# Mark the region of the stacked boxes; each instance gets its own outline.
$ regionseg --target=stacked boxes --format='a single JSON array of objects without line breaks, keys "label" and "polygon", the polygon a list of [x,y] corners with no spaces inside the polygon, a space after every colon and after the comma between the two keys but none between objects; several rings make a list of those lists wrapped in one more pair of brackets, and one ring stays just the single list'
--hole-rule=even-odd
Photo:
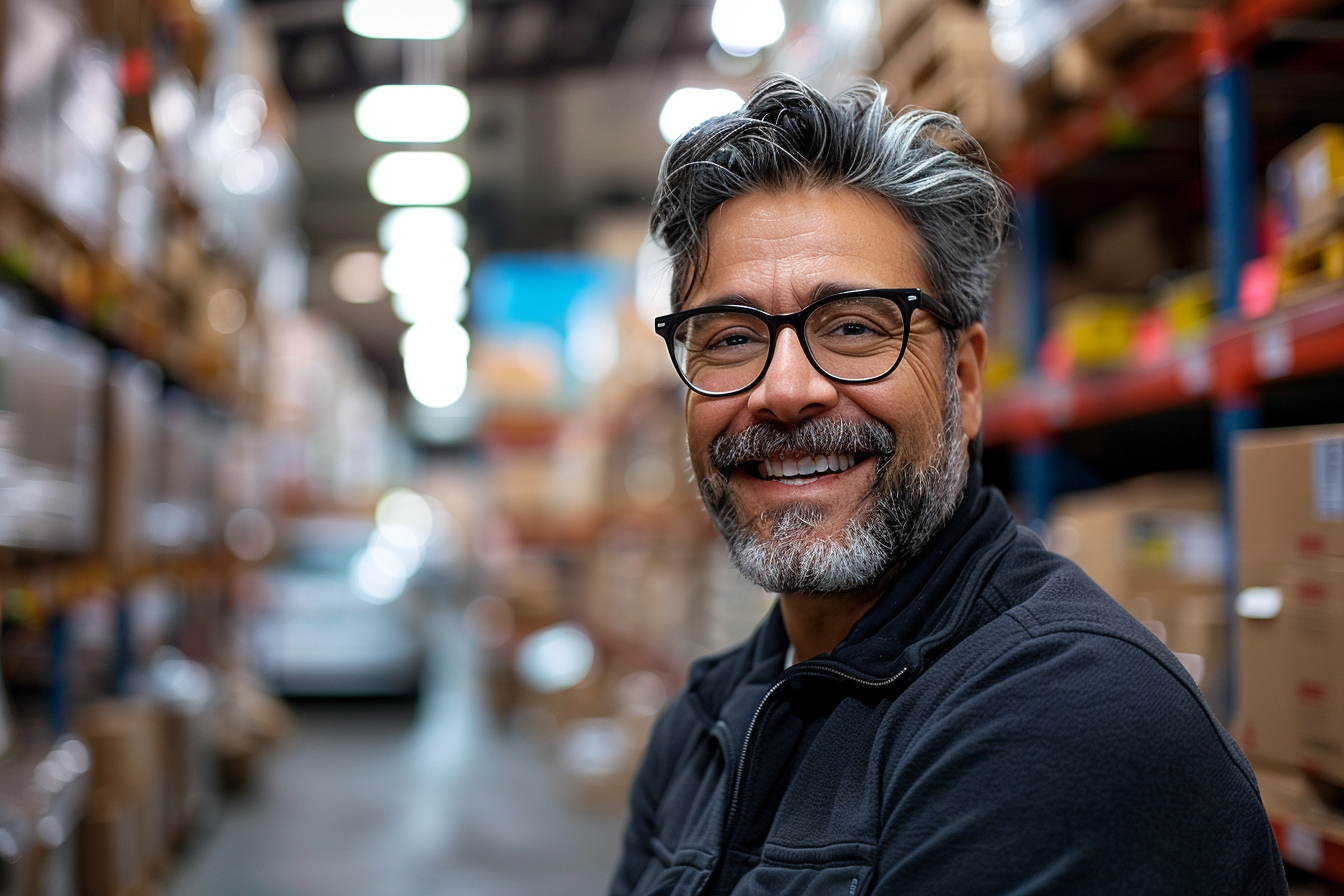
[{"label": "stacked boxes", "polygon": [[84,706],[77,723],[88,745],[90,778],[87,807],[77,833],[79,892],[85,896],[118,896],[148,885],[166,872],[173,850],[183,842],[201,806],[207,750],[201,729],[203,718],[198,708],[146,700],[108,700]]},{"label": "stacked boxes", "polygon": [[89,336],[47,320],[27,315],[20,307],[21,297],[11,294],[0,297],[0,545],[56,551],[82,551],[94,547],[99,457],[100,391],[106,362],[104,349]]},{"label": "stacked boxes", "polygon": [[1238,529],[1241,587],[1278,585],[1284,563],[1296,560],[1313,560],[1325,557],[1344,557],[1344,426],[1321,426],[1242,433],[1236,447],[1234,464],[1235,508]]},{"label": "stacked boxes", "polygon": [[905,0],[883,4],[881,40],[886,49],[886,61],[873,77],[889,86],[891,106],[897,109],[908,104],[956,113],[976,139],[990,146],[1002,146],[1020,134],[1023,124],[1020,99],[1010,87],[991,48],[989,24],[983,13],[975,7],[942,0]]},{"label": "stacked boxes", "polygon": [[147,704],[122,701],[109,701],[86,706],[81,715],[79,728],[91,751],[91,788],[86,817],[81,826],[79,843],[81,891],[89,896],[115,896],[139,885],[163,869],[167,840],[163,826],[161,765],[151,709]]},{"label": "stacked boxes", "polygon": [[1269,166],[1268,177],[1270,191],[1281,213],[1288,232],[1281,261],[1280,288],[1282,300],[1288,302],[1309,298],[1334,288],[1344,279],[1344,125],[1324,123],[1285,149]]},{"label": "stacked boxes", "polygon": [[1270,181],[1276,200],[1287,214],[1289,227],[1294,236],[1306,238],[1321,235],[1344,224],[1344,125],[1323,124],[1284,150],[1271,164],[1269,172]]},{"label": "stacked boxes", "polygon": [[1344,560],[1319,560],[1312,562],[1293,562],[1286,567],[1282,581],[1283,614],[1289,651],[1285,658],[1292,677],[1288,681],[1294,701],[1293,718],[1296,739],[1294,757],[1298,766],[1308,773],[1336,784],[1344,784]]},{"label": "stacked boxes", "polygon": [[1052,508],[1050,526],[1051,548],[1077,562],[1084,571],[1171,649],[1205,692],[1213,693],[1220,689],[1225,661],[1226,630],[1223,608],[1223,574],[1224,556],[1218,493],[1215,481],[1208,476],[1171,474],[1145,477],[1107,488],[1061,497]]},{"label": "stacked boxes", "polygon": [[1243,433],[1236,447],[1234,473],[1241,593],[1239,601],[1241,653],[1240,712],[1234,731],[1246,752],[1261,761],[1296,766],[1337,783],[1344,782],[1344,586],[1344,427],[1328,426]]}]

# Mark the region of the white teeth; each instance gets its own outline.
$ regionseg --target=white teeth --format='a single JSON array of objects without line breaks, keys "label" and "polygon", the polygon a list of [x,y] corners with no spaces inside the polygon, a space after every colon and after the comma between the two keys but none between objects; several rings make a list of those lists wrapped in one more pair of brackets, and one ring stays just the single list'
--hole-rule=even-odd
[{"label": "white teeth", "polygon": [[831,472],[842,472],[854,466],[856,462],[853,453],[818,455],[799,458],[766,458],[758,463],[758,475],[763,478],[789,482],[791,484],[805,484],[813,481],[817,478],[815,474]]}]

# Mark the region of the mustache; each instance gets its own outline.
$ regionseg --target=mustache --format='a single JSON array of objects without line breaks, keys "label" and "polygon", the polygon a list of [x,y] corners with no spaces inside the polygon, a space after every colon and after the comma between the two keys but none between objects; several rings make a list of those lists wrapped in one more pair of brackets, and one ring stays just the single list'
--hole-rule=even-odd
[{"label": "mustache", "polygon": [[762,460],[775,454],[833,454],[846,453],[875,455],[884,460],[891,458],[895,452],[897,439],[891,428],[877,421],[860,421],[832,418],[810,419],[792,428],[769,422],[756,423],[736,434],[718,436],[709,447],[709,459],[716,471],[725,476],[745,463]]}]

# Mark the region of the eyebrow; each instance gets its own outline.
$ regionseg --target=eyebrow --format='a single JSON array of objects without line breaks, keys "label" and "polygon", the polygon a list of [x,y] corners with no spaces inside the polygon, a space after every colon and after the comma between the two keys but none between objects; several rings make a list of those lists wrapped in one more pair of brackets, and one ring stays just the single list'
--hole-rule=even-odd
[{"label": "eyebrow", "polygon": [[[814,286],[807,294],[803,303],[804,307],[826,296],[848,291],[870,288],[882,288],[866,284],[851,284],[832,282],[822,282]],[[687,309],[712,305],[740,305],[763,310],[761,302],[739,294],[734,293],[715,297],[706,301],[683,306]]]}]

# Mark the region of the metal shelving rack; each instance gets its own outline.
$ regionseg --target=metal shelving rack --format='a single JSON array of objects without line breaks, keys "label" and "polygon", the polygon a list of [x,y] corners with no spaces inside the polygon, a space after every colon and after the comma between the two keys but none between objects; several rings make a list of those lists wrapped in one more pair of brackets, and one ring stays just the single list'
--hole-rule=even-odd
[{"label": "metal shelving rack", "polygon": [[[1059,487],[1059,436],[1086,427],[1113,424],[1194,405],[1207,411],[1211,425],[1213,466],[1222,483],[1227,555],[1227,691],[1213,702],[1227,719],[1235,710],[1238,661],[1234,601],[1237,590],[1234,521],[1228,487],[1229,457],[1236,432],[1262,424],[1262,387],[1279,382],[1344,371],[1344,288],[1279,310],[1259,320],[1243,320],[1236,307],[1242,265],[1254,255],[1256,180],[1249,58],[1278,22],[1316,14],[1333,4],[1319,0],[1233,0],[1224,8],[1204,12],[1197,32],[1168,42],[1133,63],[1104,95],[1060,114],[1040,134],[1018,143],[1002,156],[1003,173],[1017,193],[1023,311],[1021,366],[1029,374],[1010,391],[988,401],[984,424],[985,446],[1009,451],[1011,483],[1025,517],[1040,522]],[[1168,362],[1144,369],[1080,377],[1064,383],[1049,383],[1035,371],[1048,306],[1051,211],[1044,187],[1068,170],[1100,153],[1106,147],[1108,122],[1117,110],[1135,122],[1150,119],[1179,103],[1197,87],[1200,95],[1201,150],[1211,260],[1217,317],[1206,339]],[[1286,860],[1344,883],[1344,835],[1280,814],[1270,805],[1271,818]]]}]

